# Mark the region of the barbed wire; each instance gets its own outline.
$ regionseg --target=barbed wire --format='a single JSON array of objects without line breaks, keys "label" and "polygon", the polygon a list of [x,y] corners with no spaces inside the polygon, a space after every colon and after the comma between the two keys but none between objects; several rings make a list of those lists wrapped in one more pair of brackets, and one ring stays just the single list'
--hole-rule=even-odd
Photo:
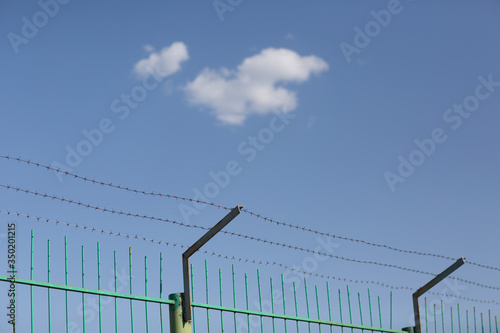
[{"label": "barbed wire", "polygon": [[[435,276],[437,274],[416,269],[373,261],[356,259],[339,256],[320,251],[313,250],[279,242],[267,240],[257,237],[229,231],[225,230],[221,230],[220,233],[232,236],[239,237],[279,247],[330,257],[336,259],[363,264],[375,265],[387,268],[391,268],[414,273]],[[66,198],[30,190],[3,184],[0,184],[0,187],[38,196],[39,196],[77,205],[85,208],[97,210],[109,213],[145,219],[171,223],[178,226],[194,228],[207,231],[211,228],[192,224],[187,224],[180,222],[174,220],[145,215],[141,215],[136,213],[124,212],[120,210],[110,209],[79,202]],[[460,278],[452,276],[447,278],[463,282],[472,285],[483,288],[495,290],[500,290],[500,287],[488,285]]]},{"label": "barbed wire", "polygon": [[[6,155],[0,155],[1,158],[11,161],[15,161],[29,165],[43,168],[47,170],[51,170],[89,183],[100,185],[148,196],[155,196],[184,201],[202,204],[226,210],[230,210],[233,208],[206,201],[194,199],[151,191],[138,190],[132,188],[101,181],[91,178],[78,175],[74,173],[37,162],[33,162],[19,157],[13,157]],[[455,261],[455,258],[439,254],[397,248],[386,244],[380,244],[360,239],[352,238],[321,231],[307,227],[279,221],[245,209],[242,209],[241,211],[264,221],[281,226],[318,235],[344,240],[369,246],[382,248],[401,253],[423,256],[433,257],[448,260]],[[468,260],[466,264],[490,270],[500,271],[500,267],[482,264]]]},{"label": "barbed wire", "polygon": [[[302,274],[316,277],[350,283],[375,285],[395,290],[404,290],[413,291],[417,288],[406,286],[397,286],[378,281],[370,280],[359,280],[346,278],[300,270],[295,267],[278,262],[258,260],[226,255],[211,251],[199,250],[198,252],[223,259],[240,262],[249,263],[261,266],[273,266],[282,268]],[[51,219],[31,215],[17,212],[13,212],[6,210],[0,210],[0,213],[24,217],[28,219],[32,219],[41,222],[52,223],[69,227],[79,228],[85,231],[96,232],[110,236],[122,237],[128,239],[133,239],[155,244],[184,248],[189,248],[188,245],[181,244],[172,242],[160,241],[150,238],[137,235],[131,235],[127,233],[115,232],[107,230]],[[427,293],[442,297],[452,297],[478,303],[500,305],[500,302],[492,300],[484,300],[449,294],[432,292]]]}]

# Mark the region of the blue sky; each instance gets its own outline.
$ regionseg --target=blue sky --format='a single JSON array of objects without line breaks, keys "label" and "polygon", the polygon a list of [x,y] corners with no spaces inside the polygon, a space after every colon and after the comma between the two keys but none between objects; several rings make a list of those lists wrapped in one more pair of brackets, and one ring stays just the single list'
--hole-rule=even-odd
[{"label": "blue sky", "polygon": [[[1,155],[18,156],[48,165],[67,168],[77,174],[125,186],[189,198],[202,197],[225,206],[243,205],[248,209],[279,220],[335,234],[411,250],[436,253],[498,267],[500,158],[498,152],[500,91],[498,2],[446,1],[432,3],[414,0],[338,2],[271,1],[208,1],[88,2],[26,2],[5,1],[0,5],[1,27],[0,67]],[[3,178],[1,183],[53,194],[92,204],[206,226],[216,223],[227,212],[209,207],[198,209],[188,202],[142,196],[85,183],[4,159],[0,161]],[[153,237],[191,245],[202,233],[165,224],[110,215],[2,189],[2,209]],[[109,250],[133,247],[140,254],[155,256],[162,250],[180,275],[180,250],[156,246],[18,218],[19,242],[27,242],[32,228],[41,239],[53,238],[57,244],[67,234],[76,249],[82,244],[93,248],[98,240]],[[354,279],[385,281],[393,285],[421,286],[429,280],[428,276],[368,265],[350,263],[331,258],[319,264],[315,272]],[[453,262],[445,260],[397,253],[336,239],[335,255],[364,260],[374,260],[437,273]],[[300,266],[309,255],[222,235],[206,247],[216,252]],[[230,230],[313,249],[319,245],[316,235],[278,227],[243,214],[230,224]],[[498,272],[465,265],[456,276],[493,286],[498,282]],[[399,305],[395,327],[410,326],[411,304],[410,291],[393,291]],[[498,299],[498,291],[468,285],[459,295],[483,300]],[[284,269],[264,266],[262,272],[277,279]],[[169,293],[181,288],[180,276],[173,277]],[[256,265],[237,264],[239,269],[253,271]],[[208,257],[216,265],[228,265],[226,261]],[[195,259],[199,265],[206,258],[201,254]],[[374,289],[387,296],[388,289]],[[364,292],[366,286],[353,284]],[[5,224],[13,219],[4,215]]]}]

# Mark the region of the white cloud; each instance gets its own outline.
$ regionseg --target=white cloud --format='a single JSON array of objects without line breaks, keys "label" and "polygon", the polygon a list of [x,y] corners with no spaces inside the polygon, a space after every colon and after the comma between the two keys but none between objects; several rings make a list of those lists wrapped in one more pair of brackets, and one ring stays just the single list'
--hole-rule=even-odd
[{"label": "white cloud", "polygon": [[316,74],[328,70],[328,64],[320,58],[315,56],[301,56],[295,52],[287,49],[268,48],[253,56],[245,59],[235,70],[222,69],[216,70],[205,68],[193,81],[188,83],[185,88],[189,102],[194,105],[203,105],[212,109],[214,114],[220,121],[230,124],[243,124],[246,118],[252,114],[266,114],[274,111],[289,112],[297,108],[297,98],[295,92],[285,89],[282,84],[293,82],[298,83],[307,81],[311,74]]},{"label": "white cloud", "polygon": [[153,72],[162,77],[166,77],[175,73],[181,69],[181,63],[189,59],[189,55],[185,44],[181,42],[175,42],[169,47],[164,47],[161,51],[152,53],[149,57],[141,60],[134,65],[134,72],[140,77],[144,77]]},{"label": "white cloud", "polygon": [[143,48],[147,53],[151,53],[154,52],[155,49],[154,48],[152,45],[147,44],[143,46]]}]

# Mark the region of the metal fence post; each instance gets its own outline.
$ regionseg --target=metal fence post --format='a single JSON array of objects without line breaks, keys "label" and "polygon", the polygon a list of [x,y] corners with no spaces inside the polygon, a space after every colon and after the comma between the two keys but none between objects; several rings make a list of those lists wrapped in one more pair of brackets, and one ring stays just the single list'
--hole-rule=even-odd
[{"label": "metal fence post", "polygon": [[191,322],[183,321],[183,309],[182,305],[183,303],[183,293],[175,293],[169,295],[169,300],[172,300],[176,303],[169,305],[170,329],[170,333],[191,333],[192,331]]}]

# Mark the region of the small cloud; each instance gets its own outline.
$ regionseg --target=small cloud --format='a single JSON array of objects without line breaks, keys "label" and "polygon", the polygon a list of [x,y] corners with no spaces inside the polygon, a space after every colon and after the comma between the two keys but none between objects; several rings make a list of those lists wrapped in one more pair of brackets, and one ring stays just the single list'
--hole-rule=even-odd
[{"label": "small cloud", "polygon": [[295,37],[292,33],[288,33],[285,37],[285,39],[290,40],[295,40]]},{"label": "small cloud", "polygon": [[223,68],[217,70],[206,68],[192,81],[185,86],[188,101],[193,105],[202,105],[211,108],[217,119],[226,124],[242,125],[247,117],[253,114],[266,114],[276,111],[287,113],[293,111],[297,106],[297,100],[296,93],[285,89],[282,85],[286,83],[299,83],[307,81],[312,74],[318,74],[329,69],[328,64],[320,58],[312,55],[308,56],[301,56],[292,50],[268,48],[253,56],[247,58],[234,70]]},{"label": "small cloud", "polygon": [[151,45],[147,44],[143,46],[143,48],[147,53],[151,53],[155,51],[155,48]]},{"label": "small cloud", "polygon": [[153,72],[162,77],[166,77],[175,73],[181,69],[181,63],[189,59],[189,55],[185,44],[181,42],[175,42],[169,47],[164,47],[161,51],[157,52],[151,53],[149,57],[141,60],[136,63],[134,67],[134,72],[141,78],[151,74]]}]

